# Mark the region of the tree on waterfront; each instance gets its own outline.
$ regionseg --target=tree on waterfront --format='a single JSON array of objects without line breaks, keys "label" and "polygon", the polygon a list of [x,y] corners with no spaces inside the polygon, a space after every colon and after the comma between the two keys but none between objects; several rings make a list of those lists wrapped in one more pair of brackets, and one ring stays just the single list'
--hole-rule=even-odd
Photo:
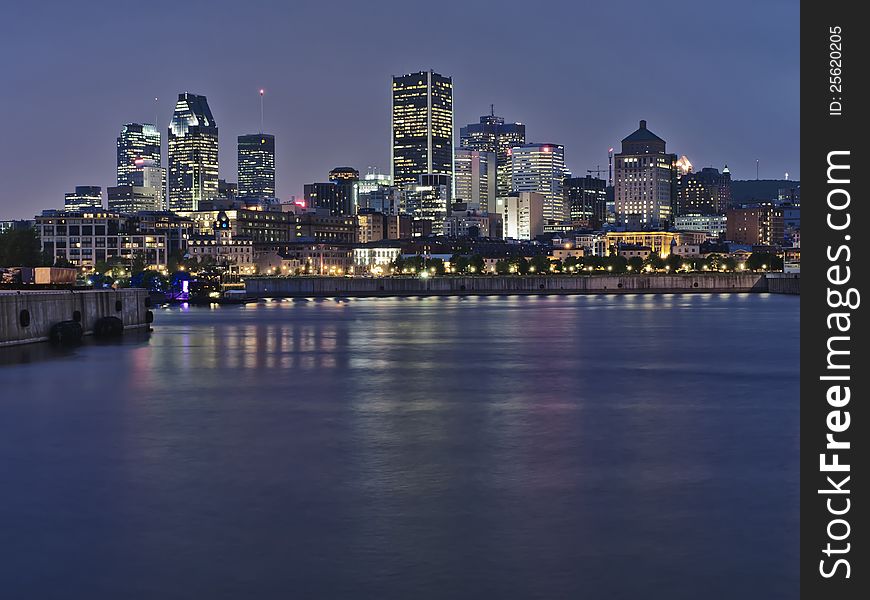
[{"label": "tree on waterfront", "polygon": [[35,229],[11,229],[0,234],[0,266],[22,266],[29,267],[44,266],[46,262],[41,251],[40,241]]},{"label": "tree on waterfront", "polygon": [[609,272],[618,273],[625,273],[627,270],[628,262],[625,257],[617,254],[612,254],[606,258],[606,267]]},{"label": "tree on waterfront", "polygon": [[678,255],[674,253],[670,253],[665,262],[667,267],[669,267],[670,272],[674,272],[680,269],[684,262],[683,258]]},{"label": "tree on waterfront", "polygon": [[483,258],[480,254],[475,254],[470,257],[469,262],[469,266],[473,273],[481,274],[485,272],[485,262]]},{"label": "tree on waterfront", "polygon": [[642,270],[644,265],[643,259],[639,256],[633,256],[627,260],[627,266],[634,272],[638,272]]},{"label": "tree on waterfront", "polygon": [[645,262],[652,270],[659,270],[663,269],[666,265],[665,261],[659,254],[655,252],[651,252]]},{"label": "tree on waterfront", "polygon": [[529,271],[530,265],[529,261],[525,257],[521,256],[515,260],[514,264],[516,268],[517,273],[522,275],[526,275]]},{"label": "tree on waterfront", "polygon": [[746,267],[754,271],[759,270],[764,270],[781,271],[783,268],[783,260],[775,254],[764,252],[755,252],[750,255]]},{"label": "tree on waterfront", "polygon": [[498,275],[505,275],[509,274],[511,269],[511,265],[509,261],[502,259],[496,262],[495,266],[495,270]]},{"label": "tree on waterfront", "polygon": [[450,259],[451,270],[463,274],[470,270],[470,263],[469,258],[465,255],[458,254],[454,254]]},{"label": "tree on waterfront", "polygon": [[545,274],[549,272],[550,261],[547,256],[542,254],[538,254],[533,257],[529,263],[529,270],[538,273],[543,273]]}]

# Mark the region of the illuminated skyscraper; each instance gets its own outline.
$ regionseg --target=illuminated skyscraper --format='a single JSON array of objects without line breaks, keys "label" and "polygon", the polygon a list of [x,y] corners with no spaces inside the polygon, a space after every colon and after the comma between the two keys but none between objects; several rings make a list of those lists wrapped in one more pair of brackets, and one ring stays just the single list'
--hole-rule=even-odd
[{"label": "illuminated skyscraper", "polygon": [[394,185],[418,185],[422,175],[445,175],[453,178],[453,80],[429,70],[416,73],[395,77],[392,81],[392,137],[391,170]]},{"label": "illuminated skyscraper", "polygon": [[178,99],[168,133],[168,209],[175,211],[186,211],[197,210],[200,202],[218,196],[218,128],[208,105],[206,97],[187,93],[180,93]]},{"label": "illuminated skyscraper", "polygon": [[240,199],[253,198],[265,199],[275,197],[275,139],[273,135],[260,133],[238,136],[238,195]]},{"label": "illuminated skyscraper", "polygon": [[161,138],[158,128],[151,124],[129,123],[123,126],[117,141],[117,186],[130,185],[129,173],[138,170],[142,165],[143,160],[152,161],[148,166],[161,167]]},{"label": "illuminated skyscraper", "polygon": [[565,165],[564,146],[552,144],[537,144],[529,143],[511,149],[511,160],[512,190],[518,192],[537,192],[544,196],[543,216],[546,224],[557,224],[565,222],[570,216],[563,195],[563,181],[569,174]]},{"label": "illuminated skyscraper", "polygon": [[667,226],[672,220],[672,205],[675,194],[677,166],[677,156],[666,152],[666,142],[646,128],[646,120],[641,120],[637,130],[622,140],[622,152],[615,155],[615,208],[618,220],[630,228],[658,228]]},{"label": "illuminated skyscraper", "polygon": [[[126,186],[151,187],[155,190],[158,204],[161,208],[165,207],[166,175],[165,169],[161,165],[161,136],[156,126],[151,124],[129,123],[124,125],[116,142],[117,150],[117,186],[122,187]],[[149,192],[148,197],[154,196]]]},{"label": "illuminated skyscraper", "polygon": [[511,190],[511,169],[510,149],[517,146],[522,146],[526,141],[525,125],[520,123],[506,123],[502,117],[495,116],[493,111],[493,114],[482,116],[479,123],[473,123],[460,128],[460,147],[468,149],[495,153],[496,157],[497,185],[497,195],[501,197],[506,196]]}]

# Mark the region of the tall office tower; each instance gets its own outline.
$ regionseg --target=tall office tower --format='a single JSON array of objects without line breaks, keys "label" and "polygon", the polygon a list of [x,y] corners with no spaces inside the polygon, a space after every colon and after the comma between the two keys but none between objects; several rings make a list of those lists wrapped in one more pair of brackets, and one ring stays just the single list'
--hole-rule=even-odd
[{"label": "tall office tower", "polygon": [[102,190],[101,186],[76,186],[74,192],[65,194],[64,209],[74,211],[87,209],[102,208]]},{"label": "tall office tower", "polygon": [[717,215],[724,214],[731,206],[730,172],[726,168],[721,174],[716,168],[704,168],[698,172],[681,173],[678,169],[677,194],[675,208],[675,216],[694,215]]},{"label": "tall office tower", "polygon": [[143,161],[148,161],[148,166],[155,167],[161,167],[161,140],[159,131],[154,124],[128,123],[123,126],[117,141],[117,186],[132,185],[128,175],[137,170],[143,165]]},{"label": "tall office tower", "polygon": [[600,229],[607,220],[607,181],[587,175],[586,177],[566,178],[563,184],[563,190],[565,201],[569,211],[572,226],[577,229]]},{"label": "tall office tower", "polygon": [[453,178],[453,88],[452,79],[430,71],[423,71],[392,78],[392,137],[391,172],[394,186],[419,185],[419,178],[424,175],[443,175]]},{"label": "tall office tower", "polygon": [[178,99],[168,133],[168,209],[174,211],[192,211],[197,209],[200,202],[216,197],[218,192],[218,128],[208,105],[206,97],[187,93],[180,93]]},{"label": "tall office tower", "polygon": [[455,167],[454,200],[466,202],[468,209],[495,212],[495,203],[497,196],[496,174],[496,153],[462,148],[456,148],[455,153]]},{"label": "tall office tower", "polygon": [[618,220],[632,228],[664,228],[672,221],[672,202],[675,195],[677,155],[666,153],[666,142],[646,128],[646,120],[641,120],[637,130],[622,140],[622,152],[615,155],[615,208]]},{"label": "tall office tower", "polygon": [[276,197],[275,178],[275,136],[268,134],[261,133],[238,136],[238,195],[240,199],[264,199]]},{"label": "tall office tower", "polygon": [[564,149],[562,145],[529,143],[511,149],[511,166],[512,190],[519,192],[536,192],[545,196],[544,209],[544,217],[546,224],[557,224],[566,221],[569,215],[563,194],[563,181],[569,174],[565,166]]},{"label": "tall office tower", "polygon": [[460,144],[462,148],[496,153],[497,169],[497,196],[502,197],[507,195],[511,190],[511,168],[510,149],[525,144],[525,125],[520,123],[506,123],[502,117],[494,116],[494,108],[492,114],[480,117],[480,122],[466,125],[460,129]]}]

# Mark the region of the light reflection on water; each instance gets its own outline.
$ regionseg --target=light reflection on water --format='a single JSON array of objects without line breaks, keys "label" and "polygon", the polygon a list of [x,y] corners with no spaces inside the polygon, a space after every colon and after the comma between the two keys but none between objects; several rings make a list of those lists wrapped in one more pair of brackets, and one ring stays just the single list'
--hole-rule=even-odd
[{"label": "light reflection on water", "polygon": [[768,295],[548,296],[281,301],[234,307],[157,310],[154,334],[62,352],[35,345],[23,365],[19,348],[0,353],[5,390],[0,405],[0,529],[6,537],[4,589],[16,597],[55,597],[59,594],[113,597],[603,598],[764,597],[797,597],[798,449],[798,298]]}]

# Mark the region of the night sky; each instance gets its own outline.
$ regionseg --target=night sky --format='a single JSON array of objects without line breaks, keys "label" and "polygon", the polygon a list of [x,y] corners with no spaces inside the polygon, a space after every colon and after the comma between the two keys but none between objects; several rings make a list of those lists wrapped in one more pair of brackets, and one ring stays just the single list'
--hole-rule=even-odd
[{"label": "night sky", "polygon": [[646,119],[650,129],[668,141],[668,151],[687,155],[696,167],[729,165],[734,179],[755,179],[755,160],[761,160],[761,178],[799,178],[799,7],[796,1],[668,2],[489,1],[320,1],[98,2],[17,2],[5,4],[0,22],[0,182],[0,218],[31,218],[45,208],[62,208],[63,194],[77,185],[115,185],[115,140],[124,122],[157,122],[164,139],[175,101],[181,90],[206,95],[220,130],[220,177],[236,181],[236,136],[259,131],[259,88],[266,88],[266,131],[275,134],[279,198],[302,194],[303,183],[325,180],[331,167],[343,165],[389,171],[390,76],[430,68],[454,78],[455,131],[495,107],[497,115],[526,124],[528,141],[564,144],[567,166],[578,176],[607,162],[607,150]]}]

